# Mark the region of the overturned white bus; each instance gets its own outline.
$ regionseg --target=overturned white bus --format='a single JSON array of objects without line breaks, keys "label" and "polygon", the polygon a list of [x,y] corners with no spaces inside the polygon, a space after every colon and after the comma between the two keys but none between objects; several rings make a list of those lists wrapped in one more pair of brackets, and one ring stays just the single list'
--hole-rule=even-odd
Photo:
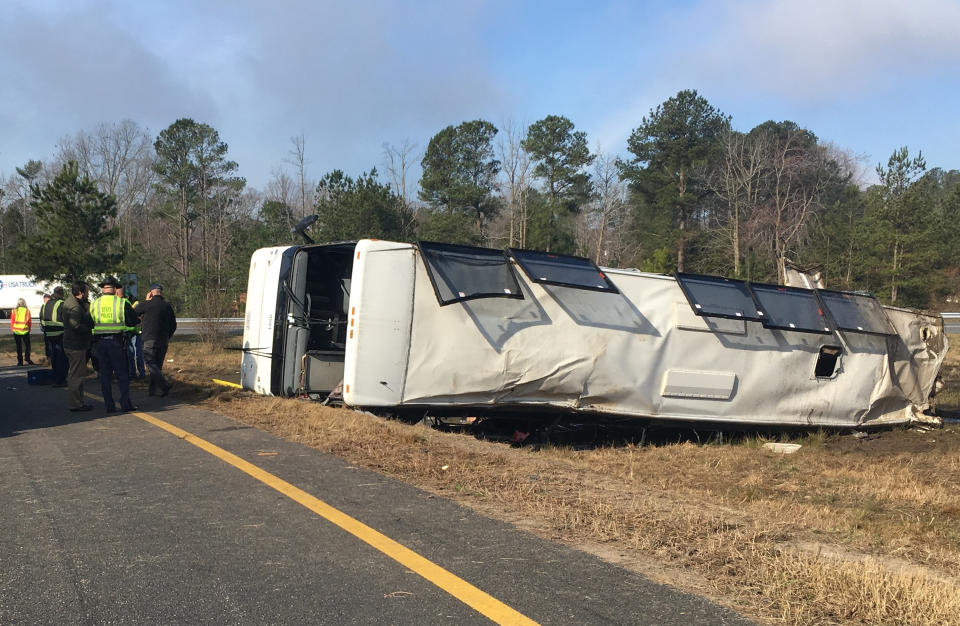
[{"label": "overturned white bus", "polygon": [[260,394],[322,398],[336,388],[347,406],[388,409],[424,409],[434,413],[528,410],[579,412],[613,416],[755,425],[852,427],[909,422],[922,416],[948,346],[939,317],[882,306],[870,295],[750,283],[710,276],[683,274],[669,276],[602,268],[583,258],[513,249],[507,251],[447,244],[362,240],[357,242],[276,247],[257,250],[251,260],[244,331],[241,385]]}]

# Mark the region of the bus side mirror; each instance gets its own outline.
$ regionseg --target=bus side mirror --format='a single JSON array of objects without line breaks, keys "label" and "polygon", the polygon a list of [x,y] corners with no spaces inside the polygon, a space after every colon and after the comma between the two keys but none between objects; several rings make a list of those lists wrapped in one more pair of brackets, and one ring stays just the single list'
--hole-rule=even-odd
[{"label": "bus side mirror", "polygon": [[297,233],[305,240],[307,244],[312,244],[316,242],[308,235],[306,234],[306,230],[316,222],[319,217],[316,213],[305,217],[298,222],[293,228],[291,232]]}]

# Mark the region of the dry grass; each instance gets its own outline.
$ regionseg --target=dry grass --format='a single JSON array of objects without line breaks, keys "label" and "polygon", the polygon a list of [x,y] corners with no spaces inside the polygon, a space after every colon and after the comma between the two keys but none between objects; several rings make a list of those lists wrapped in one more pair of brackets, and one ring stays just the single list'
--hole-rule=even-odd
[{"label": "dry grass", "polygon": [[[805,446],[796,455],[782,456],[763,451],[757,438],[726,445],[627,445],[580,450],[545,446],[538,450],[522,449],[302,401],[260,397],[207,384],[212,375],[237,381],[238,353],[174,343],[171,353],[183,393],[243,422],[336,455],[453,499],[552,539],[591,550],[662,581],[708,595],[757,619],[795,624],[960,624],[960,426],[953,424],[937,430],[902,429],[880,433],[865,439],[816,433],[792,440]],[[947,384],[960,385],[960,360],[951,355]]]}]

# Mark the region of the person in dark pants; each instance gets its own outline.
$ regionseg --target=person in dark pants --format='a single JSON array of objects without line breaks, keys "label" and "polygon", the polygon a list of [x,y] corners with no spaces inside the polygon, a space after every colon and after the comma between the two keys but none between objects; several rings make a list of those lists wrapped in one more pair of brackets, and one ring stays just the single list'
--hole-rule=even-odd
[{"label": "person in dark pants", "polygon": [[83,382],[87,372],[87,356],[91,343],[94,324],[89,312],[88,287],[84,281],[76,281],[71,288],[71,294],[64,302],[61,311],[64,328],[62,344],[69,364],[67,380],[68,403],[71,411],[88,411],[92,408],[84,402],[84,387]]},{"label": "person in dark pants", "polygon": [[10,320],[11,330],[15,338],[18,366],[25,366],[24,359],[27,365],[34,365],[31,359],[31,347],[30,334],[32,327],[32,323],[30,311],[22,297],[18,299],[17,307],[11,310]]},{"label": "person in dark pants", "polygon": [[68,362],[63,346],[64,325],[62,319],[62,306],[64,302],[64,288],[59,286],[53,290],[51,299],[42,306],[40,314],[40,323],[44,333],[46,352],[53,372],[54,386],[66,386]]},{"label": "person in dark pants", "polygon": [[100,284],[102,295],[90,304],[90,314],[94,322],[93,334],[102,394],[107,414],[117,410],[112,391],[112,381],[115,374],[120,392],[120,408],[124,411],[132,411],[138,409],[131,402],[129,392],[129,379],[126,352],[126,337],[129,327],[138,323],[137,315],[128,301],[115,295],[115,290],[120,284],[115,278],[109,277]]},{"label": "person in dark pants", "polygon": [[[130,379],[139,378],[143,378],[147,375],[143,355],[143,351],[141,331],[140,326],[132,327],[128,333],[127,351],[128,357],[128,367]],[[125,289],[121,287],[116,290],[116,295],[130,302],[130,298],[126,296]],[[139,302],[133,302],[132,305],[136,312],[136,306]]]},{"label": "person in dark pants", "polygon": [[48,362],[52,370],[52,355],[50,349],[50,345],[47,341],[47,333],[48,327],[44,325],[42,317],[43,311],[47,304],[52,298],[50,294],[43,294],[43,303],[40,309],[40,325],[45,347],[45,352]]},{"label": "person in dark pants", "polygon": [[173,385],[163,377],[162,369],[170,339],[175,332],[177,324],[174,312],[170,304],[162,296],[162,286],[158,283],[153,283],[150,288],[145,301],[138,302],[136,311],[140,316],[143,345],[144,359],[150,375],[149,390],[149,395],[155,395],[166,396]]}]

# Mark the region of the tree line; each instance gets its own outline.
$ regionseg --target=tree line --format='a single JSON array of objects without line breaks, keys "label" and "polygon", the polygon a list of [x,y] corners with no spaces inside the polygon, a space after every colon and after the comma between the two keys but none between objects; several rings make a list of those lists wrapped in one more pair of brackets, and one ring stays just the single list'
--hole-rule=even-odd
[{"label": "tree line", "polygon": [[[733,128],[731,119],[694,90],[683,90],[651,110],[630,133],[624,157],[590,148],[586,134],[564,116],[550,115],[529,125],[472,120],[441,129],[421,148],[411,140],[384,145],[379,166],[354,175],[336,169],[312,181],[308,173],[306,136],[291,137],[288,158],[276,167],[263,191],[247,186],[218,131],[206,124],[181,118],[155,136],[129,119],[63,138],[51,159],[29,161],[0,183],[0,273],[24,273],[58,281],[107,272],[136,272],[143,280],[160,281],[180,309],[199,314],[222,314],[244,292],[250,255],[258,247],[297,242],[291,227],[308,214],[319,216],[309,234],[319,242],[372,237],[405,241],[426,240],[543,250],[588,257],[604,266],[716,274],[762,282],[780,282],[787,264],[822,272],[829,289],[868,291],[895,305],[948,309],[960,293],[960,258],[956,244],[960,221],[960,171],[928,168],[923,156],[904,147],[876,166],[877,184],[862,184],[861,160],[791,121],[767,121],[744,133]],[[408,180],[419,161],[420,180]]]}]

